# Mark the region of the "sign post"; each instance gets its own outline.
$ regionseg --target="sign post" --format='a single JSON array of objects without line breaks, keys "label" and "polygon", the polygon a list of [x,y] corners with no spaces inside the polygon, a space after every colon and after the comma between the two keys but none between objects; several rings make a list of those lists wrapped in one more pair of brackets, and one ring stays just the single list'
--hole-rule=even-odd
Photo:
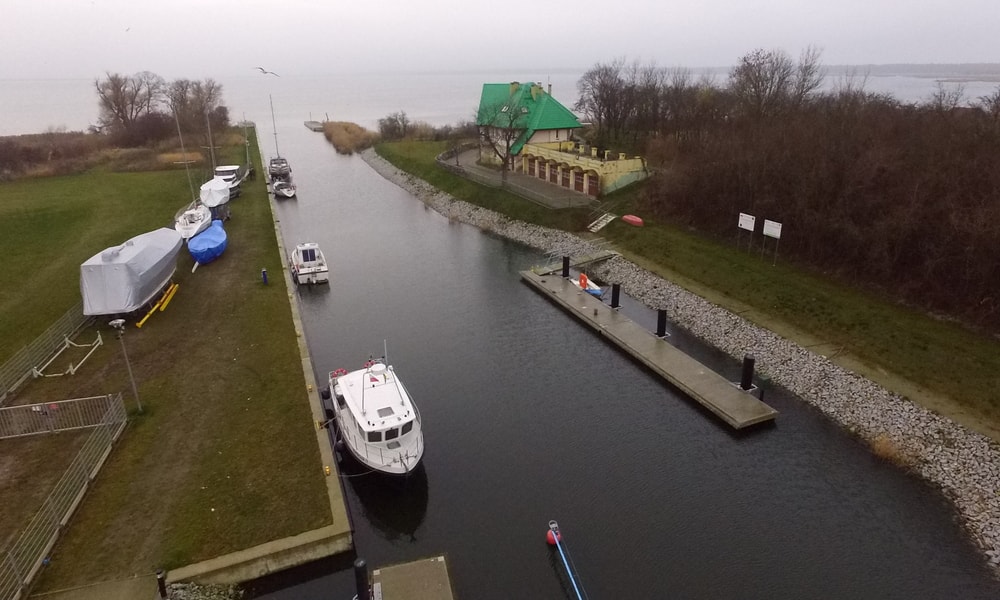
[{"label": "sign post", "polygon": [[[782,225],[781,223],[765,219],[763,229],[763,236],[775,238],[776,240],[772,265],[776,264],[776,258],[781,235]],[[762,255],[763,253],[763,246],[762,244]]]},{"label": "sign post", "polygon": [[[748,253],[752,248],[752,238],[755,227],[755,216],[744,213],[739,213],[738,227],[741,231],[744,229],[750,231],[750,238],[748,244]],[[738,233],[737,246],[739,248],[739,231]]]}]

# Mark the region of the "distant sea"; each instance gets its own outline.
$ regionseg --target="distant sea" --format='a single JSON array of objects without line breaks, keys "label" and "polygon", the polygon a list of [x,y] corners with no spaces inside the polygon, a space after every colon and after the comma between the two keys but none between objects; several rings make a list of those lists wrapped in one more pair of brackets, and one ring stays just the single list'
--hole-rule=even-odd
[{"label": "distant sea", "polygon": [[[533,81],[552,86],[552,95],[571,108],[578,98],[576,85],[586,68],[531,71],[477,71],[350,74],[297,77],[280,77],[250,74],[215,78],[223,85],[225,103],[230,109],[231,120],[235,122],[245,118],[256,122],[261,131],[271,131],[269,96],[273,101],[278,129],[310,119],[352,121],[375,130],[379,118],[403,110],[412,122],[421,121],[437,126],[473,119],[482,84],[486,82]],[[39,133],[51,129],[84,130],[97,119],[97,103],[93,79],[31,79],[27,80],[0,80],[0,135]],[[824,89],[833,89],[844,79],[845,73],[853,72],[855,82],[865,81],[865,90],[891,94],[902,102],[919,102],[927,99],[937,88],[939,82],[950,87],[962,84],[967,102],[992,93],[1000,86],[1000,64],[979,65],[893,65],[827,66]],[[706,76],[723,85],[728,69],[691,69],[694,78]]]}]

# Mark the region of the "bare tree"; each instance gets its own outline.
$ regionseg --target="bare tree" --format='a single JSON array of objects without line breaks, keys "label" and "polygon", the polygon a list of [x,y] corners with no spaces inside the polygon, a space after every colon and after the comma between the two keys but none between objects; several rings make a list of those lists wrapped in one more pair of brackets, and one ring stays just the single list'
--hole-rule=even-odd
[{"label": "bare tree", "polygon": [[795,106],[799,106],[806,100],[807,96],[819,88],[825,76],[820,60],[822,52],[819,48],[810,45],[801,52],[793,80],[792,101]]},{"label": "bare tree", "polygon": [[953,110],[958,107],[963,102],[965,95],[965,89],[964,84],[958,84],[953,86],[949,86],[944,83],[939,81],[936,88],[927,101],[927,105],[934,110],[940,112],[948,112]]},{"label": "bare tree", "polygon": [[1000,85],[992,94],[979,97],[976,105],[988,115],[994,123],[1000,123]]},{"label": "bare tree", "polygon": [[579,98],[574,108],[582,112],[585,119],[597,125],[598,138],[615,137],[623,131],[632,109],[628,102],[629,87],[625,78],[625,58],[618,58],[607,64],[599,63],[586,72],[577,83]]},{"label": "bare tree", "polygon": [[99,125],[102,130],[117,134],[130,135],[133,131],[137,120],[146,115],[153,113],[163,99],[165,84],[162,78],[148,71],[144,71],[130,76],[116,73],[106,73],[106,78],[95,80],[95,86],[99,99]]},{"label": "bare tree", "polygon": [[790,57],[783,50],[773,50],[767,51],[758,48],[740,58],[737,66],[731,70],[729,87],[745,114],[755,117],[768,117],[778,113],[789,94],[795,74],[795,67]]},{"label": "bare tree", "polygon": [[200,135],[202,144],[208,144],[208,125],[216,132],[221,131],[229,125],[228,109],[222,104],[222,85],[211,79],[199,80],[178,79],[170,83],[166,92],[167,102],[175,115],[183,132]]},{"label": "bare tree", "polygon": [[520,100],[523,96],[512,94],[507,100],[479,106],[476,122],[479,129],[481,144],[485,144],[498,159],[501,164],[502,182],[506,183],[508,170],[512,169],[513,165],[512,149],[516,142],[526,131],[529,112],[529,108]]}]

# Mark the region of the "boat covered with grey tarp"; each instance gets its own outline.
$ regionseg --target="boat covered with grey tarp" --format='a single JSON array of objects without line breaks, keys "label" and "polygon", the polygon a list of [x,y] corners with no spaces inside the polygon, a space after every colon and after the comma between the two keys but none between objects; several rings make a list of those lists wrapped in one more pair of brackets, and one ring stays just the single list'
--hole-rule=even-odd
[{"label": "boat covered with grey tarp", "polygon": [[182,238],[174,229],[161,228],[134,237],[117,246],[109,247],[82,263],[80,284],[83,301],[83,313],[88,316],[123,314],[135,311],[150,301],[170,280],[176,269],[176,260],[182,245]]}]

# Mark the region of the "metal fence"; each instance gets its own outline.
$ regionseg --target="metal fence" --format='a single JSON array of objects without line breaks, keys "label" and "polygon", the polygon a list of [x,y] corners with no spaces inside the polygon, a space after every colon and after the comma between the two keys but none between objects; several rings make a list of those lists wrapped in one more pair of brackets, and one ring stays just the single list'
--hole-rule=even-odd
[{"label": "metal fence", "polygon": [[99,426],[103,423],[110,406],[116,401],[113,396],[107,395],[61,401],[0,408],[0,439],[28,436]]},{"label": "metal fence", "polygon": [[0,367],[0,406],[2,406],[8,395],[14,393],[32,374],[33,368],[42,363],[64,345],[66,338],[72,336],[91,321],[92,317],[83,315],[82,300],[61,317],[47,330],[32,342],[17,352]]},{"label": "metal fence", "polygon": [[17,600],[25,596],[33,579],[94,478],[100,469],[126,424],[127,416],[121,393],[107,397],[106,410],[82,448],[52,491],[17,539],[9,546],[0,550],[0,600]]}]

